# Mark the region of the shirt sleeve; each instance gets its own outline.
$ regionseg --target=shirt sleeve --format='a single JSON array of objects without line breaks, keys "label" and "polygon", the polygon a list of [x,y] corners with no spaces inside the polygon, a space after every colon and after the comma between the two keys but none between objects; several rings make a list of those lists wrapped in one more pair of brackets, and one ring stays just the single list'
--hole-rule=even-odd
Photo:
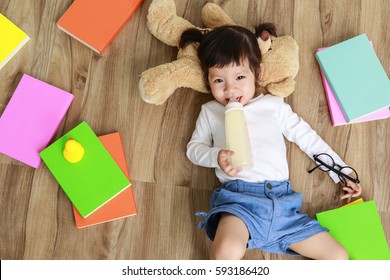
[{"label": "shirt sleeve", "polygon": [[[341,166],[347,166],[343,161],[331,148],[317,133],[317,132],[310,127],[310,125],[301,118],[295,113],[294,113],[289,105],[283,102],[281,112],[279,116],[281,124],[282,134],[290,141],[296,143],[303,152],[304,152],[314,161],[313,155],[323,153],[327,153],[335,160],[333,161]],[[329,170],[328,174],[335,183],[338,183],[340,180],[337,174]],[[329,162],[330,166],[333,164]]]},{"label": "shirt sleeve", "polygon": [[202,109],[197,120],[195,129],[191,138],[191,139],[187,145],[187,150],[186,154],[189,160],[193,163],[204,167],[215,168],[219,166],[217,160],[218,154],[221,149],[213,146],[213,142],[211,126],[208,120],[204,107]]}]

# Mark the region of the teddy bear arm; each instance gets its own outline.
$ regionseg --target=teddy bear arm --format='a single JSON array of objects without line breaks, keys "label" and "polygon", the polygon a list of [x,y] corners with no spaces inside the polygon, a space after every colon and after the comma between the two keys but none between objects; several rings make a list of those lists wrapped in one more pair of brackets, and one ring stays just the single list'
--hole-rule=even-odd
[{"label": "teddy bear arm", "polygon": [[271,83],[266,86],[267,90],[270,94],[281,97],[286,97],[290,95],[295,89],[295,81],[293,78],[289,77],[278,83]]},{"label": "teddy bear arm", "polygon": [[141,75],[139,86],[139,92],[142,99],[146,102],[157,105],[161,105],[172,95],[177,88],[185,87],[186,88],[191,88],[197,91],[206,93],[207,90],[204,84],[202,71],[198,63],[189,59],[181,59],[169,63],[163,64],[145,71]]}]

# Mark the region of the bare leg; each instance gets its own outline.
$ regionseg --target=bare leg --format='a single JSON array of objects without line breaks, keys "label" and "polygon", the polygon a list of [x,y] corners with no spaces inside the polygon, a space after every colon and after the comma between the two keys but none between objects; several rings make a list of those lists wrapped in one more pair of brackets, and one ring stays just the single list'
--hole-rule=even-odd
[{"label": "bare leg", "polygon": [[321,260],[348,260],[349,257],[347,252],[343,246],[327,232],[321,232],[307,239],[300,242],[295,243],[289,246],[289,248],[298,253],[309,258]]},{"label": "bare leg", "polygon": [[249,233],[247,228],[244,222],[239,218],[231,214],[223,213],[220,219],[215,237],[212,246],[210,259],[221,259],[225,260],[234,259],[241,259],[244,255],[246,251],[246,247],[249,237]]}]

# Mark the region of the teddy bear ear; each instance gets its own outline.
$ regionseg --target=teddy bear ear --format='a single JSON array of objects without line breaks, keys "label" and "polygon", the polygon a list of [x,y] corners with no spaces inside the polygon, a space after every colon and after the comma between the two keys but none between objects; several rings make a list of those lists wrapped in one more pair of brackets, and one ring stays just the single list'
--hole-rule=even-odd
[{"label": "teddy bear ear", "polygon": [[265,30],[266,31],[262,31],[260,35],[260,37],[263,41],[267,41],[269,39],[270,35],[270,34],[269,32]]},{"label": "teddy bear ear", "polygon": [[271,48],[272,41],[271,38],[271,34],[267,31],[262,31],[258,39],[257,39],[262,56],[263,55],[268,52]]}]

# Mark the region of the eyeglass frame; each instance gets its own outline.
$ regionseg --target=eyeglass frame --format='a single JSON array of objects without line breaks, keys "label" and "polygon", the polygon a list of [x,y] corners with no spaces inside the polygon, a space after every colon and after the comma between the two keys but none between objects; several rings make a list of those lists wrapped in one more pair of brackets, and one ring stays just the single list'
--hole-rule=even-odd
[{"label": "eyeglass frame", "polygon": [[[335,162],[334,160],[329,154],[325,153],[321,153],[317,155],[313,155],[313,157],[316,162],[316,166],[308,171],[308,173],[312,173],[313,171],[321,166],[323,166],[330,170],[327,171],[320,168],[321,170],[325,172],[332,171],[338,175],[340,179],[341,180],[340,176],[353,182],[354,183],[359,184],[360,182],[359,177],[358,179],[358,174],[356,171],[356,170],[349,166],[342,166],[336,163]],[[332,160],[334,164],[333,166],[336,166],[340,168],[340,170],[344,168],[349,168],[354,171],[356,175],[356,179],[351,177],[346,174],[345,174],[324,162],[318,157],[322,155],[325,155],[330,157]],[[321,164],[317,164],[318,161]]]}]

